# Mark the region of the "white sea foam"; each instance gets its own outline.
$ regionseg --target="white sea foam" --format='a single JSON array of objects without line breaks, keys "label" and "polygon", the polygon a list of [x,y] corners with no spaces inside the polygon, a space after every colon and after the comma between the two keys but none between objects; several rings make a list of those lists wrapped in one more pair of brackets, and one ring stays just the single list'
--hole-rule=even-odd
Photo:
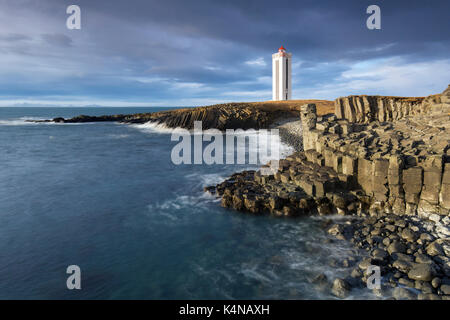
[{"label": "white sea foam", "polygon": [[47,124],[50,122],[41,122],[43,123],[32,122],[29,120],[46,120],[42,118],[30,117],[22,117],[20,118],[4,120],[0,120],[0,125],[5,126],[14,126],[33,125],[43,124]]},{"label": "white sea foam", "polygon": [[196,173],[192,173],[192,174],[185,175],[187,179],[191,180],[195,183],[201,184],[201,188],[202,187],[213,185],[220,183],[227,178],[228,175],[223,173],[218,173],[204,174],[200,175]]},{"label": "white sea foam", "polygon": [[[182,223],[184,219],[187,223],[189,220],[188,214],[195,214],[202,211],[205,205],[209,202],[218,201],[215,197],[202,192],[199,196],[184,195],[180,195],[173,198],[165,200],[166,201],[152,203],[148,205],[148,209],[154,223],[163,224],[174,222]],[[158,218],[154,219],[156,215]]]},{"label": "white sea foam", "polygon": [[114,139],[124,139],[130,137],[130,135],[128,134],[109,134],[108,136]]},{"label": "white sea foam", "polygon": [[[223,160],[227,159],[227,156],[232,156],[232,154],[241,154],[250,153],[259,155],[265,154],[267,149],[267,157],[264,159],[259,159],[259,165],[265,164],[270,160],[278,160],[287,157],[295,151],[293,147],[285,143],[281,142],[280,137],[272,134],[266,135],[268,131],[258,130],[247,130],[235,132],[232,134],[236,137],[244,135],[248,138],[249,142],[242,145],[234,142],[235,147],[232,151],[228,151],[228,148],[224,148],[224,155]],[[182,133],[186,132],[186,129],[178,128],[169,128],[164,123],[152,122],[148,122],[143,124],[133,124],[130,126],[147,133],[154,133],[165,134]],[[273,146],[278,147],[278,154],[272,151]],[[208,133],[205,129],[201,134],[208,135]],[[250,143],[254,138],[257,143]],[[225,134],[222,140],[226,142]],[[194,134],[193,129],[189,133]]]},{"label": "white sea foam", "polygon": [[[284,158],[288,156],[294,152],[294,148],[289,145],[282,142],[281,141],[279,136],[272,136],[268,139],[264,139],[264,131],[259,130],[255,130],[253,134],[248,134],[248,132],[235,133],[236,136],[243,135],[248,135],[250,140],[255,137],[259,143],[255,144],[249,143],[243,146],[236,146],[236,148],[241,148],[236,150],[236,153],[243,152],[242,148],[247,148],[249,153],[253,153],[260,154],[261,150],[262,151],[268,150],[268,160],[278,160]],[[278,156],[272,155],[272,147],[274,146],[278,147]]]},{"label": "white sea foam", "polygon": [[129,125],[132,127],[140,130],[147,133],[171,134],[177,132],[185,132],[185,129],[179,128],[171,128],[166,125],[166,124],[162,123],[150,121],[142,124],[135,124]]},{"label": "white sea foam", "polygon": [[73,126],[80,125],[89,125],[97,124],[96,122],[92,122],[70,123],[56,123],[52,121],[40,122],[33,122],[36,121],[48,120],[44,118],[30,117],[22,117],[20,118],[12,119],[4,120],[6,119],[0,120],[0,126],[16,126],[35,125],[33,126],[40,125],[69,125]]}]

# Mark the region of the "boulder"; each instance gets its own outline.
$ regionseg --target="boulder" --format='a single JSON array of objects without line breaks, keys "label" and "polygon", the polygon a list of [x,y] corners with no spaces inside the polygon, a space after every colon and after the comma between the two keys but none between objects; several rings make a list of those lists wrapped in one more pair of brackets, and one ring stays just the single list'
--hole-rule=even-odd
[{"label": "boulder", "polygon": [[408,273],[408,277],[413,280],[428,281],[426,282],[431,281],[434,277],[434,271],[431,264],[415,264]]},{"label": "boulder", "polygon": [[336,278],[333,282],[332,289],[332,294],[340,298],[346,298],[348,295],[351,289],[349,284],[345,280],[340,278]]},{"label": "boulder", "polygon": [[407,248],[406,247],[404,244],[398,241],[394,241],[388,246],[387,250],[391,255],[394,253],[405,253]]},{"label": "boulder", "polygon": [[412,291],[405,288],[400,287],[396,287],[393,292],[393,297],[397,300],[413,300],[417,298],[417,295],[413,292]]},{"label": "boulder", "polygon": [[446,295],[450,295],[450,285],[448,284],[442,284],[440,287],[441,292]]},{"label": "boulder", "polygon": [[443,255],[444,253],[442,246],[436,241],[434,241],[426,247],[426,251],[428,255],[432,256]]},{"label": "boulder", "polygon": [[409,228],[404,228],[401,234],[402,239],[403,239],[409,242],[414,242],[417,238],[418,237],[416,233]]}]

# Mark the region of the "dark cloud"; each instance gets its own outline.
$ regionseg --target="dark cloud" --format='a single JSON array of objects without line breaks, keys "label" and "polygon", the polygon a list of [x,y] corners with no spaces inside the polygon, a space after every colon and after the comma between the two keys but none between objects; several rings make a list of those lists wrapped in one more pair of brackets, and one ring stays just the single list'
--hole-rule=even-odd
[{"label": "dark cloud", "polygon": [[52,45],[64,47],[70,47],[72,44],[72,40],[69,36],[62,34],[43,34],[42,37],[43,40]]},{"label": "dark cloud", "polygon": [[[377,82],[388,75],[387,67],[417,70],[409,76],[421,77],[436,65],[447,69],[450,49],[450,1],[438,0],[427,2],[420,0],[380,0],[375,3],[381,7],[382,30],[368,30],[365,25],[367,17],[366,8],[375,2],[364,0],[300,0],[279,2],[255,0],[164,0],[109,1],[105,0],[49,0],[44,2],[0,0],[0,9],[29,18],[36,34],[20,25],[0,35],[0,42],[19,43],[29,42],[28,46],[16,45],[8,50],[16,54],[18,61],[22,59],[29,67],[43,70],[41,80],[29,85],[35,94],[59,91],[61,96],[70,92],[95,98],[116,97],[142,99],[164,99],[168,96],[176,102],[184,97],[214,97],[225,92],[248,91],[270,91],[271,82],[260,79],[271,76],[271,55],[281,45],[287,47],[298,63],[294,67],[294,82],[302,94],[321,92],[321,87],[337,84],[345,91],[358,90],[362,80],[373,79],[381,93],[388,92],[390,80],[384,85]],[[82,30],[66,30],[65,23],[67,6],[75,3],[81,7]],[[417,84],[405,81],[405,92],[413,91]],[[245,63],[256,59],[264,59],[266,65]],[[436,86],[441,86],[442,75],[437,75]],[[38,36],[43,42],[30,43]],[[21,70],[10,70],[13,75]],[[62,80],[65,84],[53,86]],[[206,89],[195,91],[196,86]]]},{"label": "dark cloud", "polygon": [[0,34],[0,41],[9,42],[18,42],[31,40],[31,37],[24,34],[12,33],[8,33],[6,34]]}]

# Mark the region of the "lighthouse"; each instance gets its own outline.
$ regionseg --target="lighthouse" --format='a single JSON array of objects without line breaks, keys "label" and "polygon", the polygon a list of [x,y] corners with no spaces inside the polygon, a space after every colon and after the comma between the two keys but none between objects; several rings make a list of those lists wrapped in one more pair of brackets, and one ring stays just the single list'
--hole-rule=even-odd
[{"label": "lighthouse", "polygon": [[287,100],[291,99],[291,65],[292,55],[291,53],[287,53],[285,48],[282,45],[278,50],[278,52],[272,55],[272,72],[273,90],[272,100],[276,101],[281,100]]}]

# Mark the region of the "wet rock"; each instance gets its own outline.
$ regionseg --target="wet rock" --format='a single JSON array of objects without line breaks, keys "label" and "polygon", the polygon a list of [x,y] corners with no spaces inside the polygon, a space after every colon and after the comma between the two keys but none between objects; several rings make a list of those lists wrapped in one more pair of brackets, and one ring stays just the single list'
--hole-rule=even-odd
[{"label": "wet rock", "polygon": [[448,284],[442,284],[440,287],[440,291],[445,295],[450,295],[450,285]]},{"label": "wet rock", "polygon": [[429,264],[433,263],[433,261],[428,255],[424,254],[416,254],[415,262],[418,263],[425,263]]},{"label": "wet rock", "polygon": [[427,293],[433,293],[434,290],[431,284],[428,282],[417,280],[415,282],[415,288],[419,290],[423,293],[429,294]]},{"label": "wet rock", "polygon": [[344,228],[343,226],[339,224],[336,224],[329,228],[328,233],[334,236],[340,235],[343,234],[344,230]]},{"label": "wet rock", "polygon": [[363,273],[358,269],[360,268],[354,268],[351,273],[351,277],[355,278],[359,278],[358,279],[362,277],[363,275]]},{"label": "wet rock", "polygon": [[408,262],[413,262],[413,257],[411,255],[399,253],[394,253],[391,255],[394,260],[400,260]]},{"label": "wet rock", "polygon": [[326,275],[323,273],[321,273],[317,275],[310,281],[314,284],[319,285],[326,285],[328,283],[328,279]]},{"label": "wet rock", "polygon": [[330,284],[327,277],[324,273],[323,273],[316,275],[311,281],[311,282],[316,288],[317,289],[322,292],[328,291],[330,287]]},{"label": "wet rock", "polygon": [[403,273],[409,273],[412,268],[413,268],[413,264],[410,262],[402,260],[397,260],[391,265],[395,268]]},{"label": "wet rock", "polygon": [[435,241],[426,247],[426,251],[428,255],[432,256],[443,255],[444,253],[442,246],[437,242]]},{"label": "wet rock", "polygon": [[421,234],[419,239],[423,241],[424,242],[430,242],[434,240],[434,237],[427,233],[423,233]]},{"label": "wet rock", "polygon": [[373,258],[381,260],[385,260],[389,255],[388,254],[385,250],[378,249],[374,249],[371,254]]},{"label": "wet rock", "polygon": [[397,300],[413,300],[417,298],[417,295],[413,292],[412,291],[401,287],[398,287],[394,289],[393,293],[393,297]]},{"label": "wet rock", "polygon": [[398,241],[394,241],[388,246],[387,250],[391,255],[394,253],[405,253],[407,248],[406,247],[404,244]]},{"label": "wet rock", "polygon": [[404,278],[400,278],[398,281],[398,283],[399,283],[410,288],[415,288],[415,282],[409,279]]},{"label": "wet rock", "polygon": [[411,230],[412,229],[406,228],[402,231],[401,235],[402,239],[403,239],[409,242],[414,242],[417,238],[417,237],[416,233]]},{"label": "wet rock", "polygon": [[430,281],[433,279],[434,275],[434,271],[431,265],[429,264],[415,264],[408,273],[408,277],[413,280]]},{"label": "wet rock", "polygon": [[394,225],[389,225],[391,224],[385,226],[386,230],[390,231],[391,233],[396,231],[397,227]]},{"label": "wet rock", "polygon": [[437,289],[441,284],[441,282],[442,282],[440,278],[436,277],[432,279],[431,284],[433,287],[433,288]]},{"label": "wet rock", "polygon": [[430,293],[420,293],[417,298],[419,300],[441,300],[441,297],[439,295]]},{"label": "wet rock", "polygon": [[342,299],[347,297],[349,293],[351,288],[347,281],[346,281],[343,279],[338,278],[333,281],[332,290],[332,294],[336,296],[337,297],[342,298]]},{"label": "wet rock", "polygon": [[391,242],[391,239],[390,239],[386,237],[387,238],[384,238],[382,242],[384,246],[385,245],[387,248]]},{"label": "wet rock", "polygon": [[363,270],[365,270],[370,266],[372,265],[372,258],[365,258],[367,259],[363,259],[358,265],[359,268]]},{"label": "wet rock", "polygon": [[65,119],[61,117],[56,117],[58,118],[54,118],[52,121],[56,123],[64,123],[65,121]]}]

